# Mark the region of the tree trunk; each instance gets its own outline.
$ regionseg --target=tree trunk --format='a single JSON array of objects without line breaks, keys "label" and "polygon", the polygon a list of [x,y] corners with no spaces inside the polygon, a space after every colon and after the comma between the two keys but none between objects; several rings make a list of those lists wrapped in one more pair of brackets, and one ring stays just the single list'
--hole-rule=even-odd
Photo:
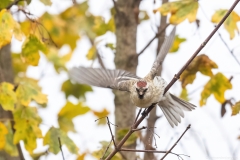
[{"label": "tree trunk", "polygon": [[[146,150],[156,150],[154,149],[156,148],[152,147],[153,141],[153,136],[156,136],[151,133],[154,132],[154,128],[152,128],[152,132],[148,131],[146,134],[144,138],[144,145]],[[160,117],[157,116],[156,111],[158,107],[154,107],[154,108],[150,113],[149,118],[147,120],[147,127],[154,127],[156,122]],[[165,37],[165,30],[160,36],[159,34],[158,40],[158,44],[156,52],[156,54],[158,54],[164,41]],[[165,27],[167,23],[166,22],[166,16],[161,16],[160,22],[160,26],[158,28],[158,32],[159,32]],[[154,153],[145,153],[144,156],[144,160],[154,160],[157,158],[154,155]],[[162,70],[162,65],[160,69],[159,70],[159,74],[158,74],[160,77]],[[167,0],[163,0],[161,4],[166,3],[169,1]]]},{"label": "tree trunk", "polygon": [[[116,13],[115,19],[116,31],[116,37],[117,41],[115,59],[114,58],[115,65],[117,69],[121,69],[129,71],[136,74],[136,69],[138,62],[136,51],[136,40],[137,26],[138,8],[140,1],[138,0],[118,0],[115,5]],[[114,101],[115,103],[115,124],[119,126],[116,128],[115,133],[117,141],[119,140],[117,132],[122,129],[129,129],[132,124],[133,124],[135,116],[135,112],[136,108],[130,100],[128,93],[120,91],[114,91],[115,97]],[[127,152],[122,153],[124,159],[131,160],[135,160],[136,157],[135,153]],[[135,149],[136,146],[136,142],[126,147]]]},{"label": "tree trunk", "polygon": [[[3,82],[8,82],[13,84],[14,80],[14,76],[12,66],[11,54],[10,49],[10,45],[8,45],[0,49],[0,83]],[[18,152],[19,156],[17,157],[12,157],[4,151],[0,151],[0,160],[24,160],[24,158],[21,149],[20,144],[17,144]],[[7,119],[12,120],[13,118],[13,116],[11,112],[9,111],[5,111],[0,105],[0,119]],[[14,121],[11,121],[12,126],[14,125],[13,122]]]}]

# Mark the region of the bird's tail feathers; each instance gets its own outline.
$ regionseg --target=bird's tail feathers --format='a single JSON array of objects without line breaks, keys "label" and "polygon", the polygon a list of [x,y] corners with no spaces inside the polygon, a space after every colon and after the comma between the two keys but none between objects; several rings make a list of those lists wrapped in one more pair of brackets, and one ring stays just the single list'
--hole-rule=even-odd
[{"label": "bird's tail feathers", "polygon": [[158,103],[158,104],[162,111],[165,116],[172,127],[175,125],[177,126],[181,121],[181,117],[184,117],[184,115],[183,111],[190,111],[194,109],[195,109],[196,106],[177,97],[169,93],[167,93],[163,96],[166,98]]}]

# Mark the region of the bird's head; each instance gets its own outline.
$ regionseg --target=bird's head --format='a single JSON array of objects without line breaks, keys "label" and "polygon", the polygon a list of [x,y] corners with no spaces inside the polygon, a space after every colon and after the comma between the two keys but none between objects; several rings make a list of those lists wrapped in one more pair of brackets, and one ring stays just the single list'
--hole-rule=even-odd
[{"label": "bird's head", "polygon": [[145,94],[148,90],[148,83],[147,82],[143,80],[140,80],[136,82],[135,85],[136,91],[138,95],[139,99],[143,99]]}]

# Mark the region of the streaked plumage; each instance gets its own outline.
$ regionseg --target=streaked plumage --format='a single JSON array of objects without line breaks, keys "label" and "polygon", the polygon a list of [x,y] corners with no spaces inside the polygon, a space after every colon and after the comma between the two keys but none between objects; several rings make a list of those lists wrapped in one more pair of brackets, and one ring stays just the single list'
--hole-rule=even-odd
[{"label": "streaked plumage", "polygon": [[115,70],[95,68],[76,67],[72,68],[69,72],[70,78],[79,83],[91,85],[106,88],[116,89],[118,90],[130,92],[130,97],[133,103],[137,106],[143,108],[149,107],[152,103],[158,103],[159,108],[160,107],[171,126],[178,125],[181,121],[181,117],[185,117],[184,116],[183,110],[190,111],[196,107],[194,105],[179,98],[167,92],[163,97],[164,90],[167,84],[165,80],[159,76],[156,76],[165,56],[168,52],[173,42],[175,35],[175,27],[170,35],[166,38],[158,55],[149,73],[143,79],[129,72],[122,70]]}]

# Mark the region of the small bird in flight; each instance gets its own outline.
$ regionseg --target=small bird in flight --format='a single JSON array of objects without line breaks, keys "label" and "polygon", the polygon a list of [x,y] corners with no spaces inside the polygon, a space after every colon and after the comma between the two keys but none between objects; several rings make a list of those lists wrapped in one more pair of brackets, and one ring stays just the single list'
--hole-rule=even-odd
[{"label": "small bird in flight", "polygon": [[141,108],[146,108],[154,104],[158,104],[163,113],[171,126],[178,125],[181,121],[181,117],[185,117],[183,111],[189,111],[194,110],[196,106],[177,97],[168,92],[163,95],[165,88],[167,84],[165,80],[161,77],[157,76],[158,70],[162,64],[164,58],[168,52],[173,42],[175,35],[176,28],[174,28],[170,34],[165,40],[157,57],[149,73],[143,78],[141,78],[132,73],[122,70],[118,69],[114,70],[97,68],[73,67],[69,72],[70,78],[79,83],[84,84],[106,88],[116,89],[122,91],[126,91],[130,93],[130,97],[133,103],[137,106]]}]

